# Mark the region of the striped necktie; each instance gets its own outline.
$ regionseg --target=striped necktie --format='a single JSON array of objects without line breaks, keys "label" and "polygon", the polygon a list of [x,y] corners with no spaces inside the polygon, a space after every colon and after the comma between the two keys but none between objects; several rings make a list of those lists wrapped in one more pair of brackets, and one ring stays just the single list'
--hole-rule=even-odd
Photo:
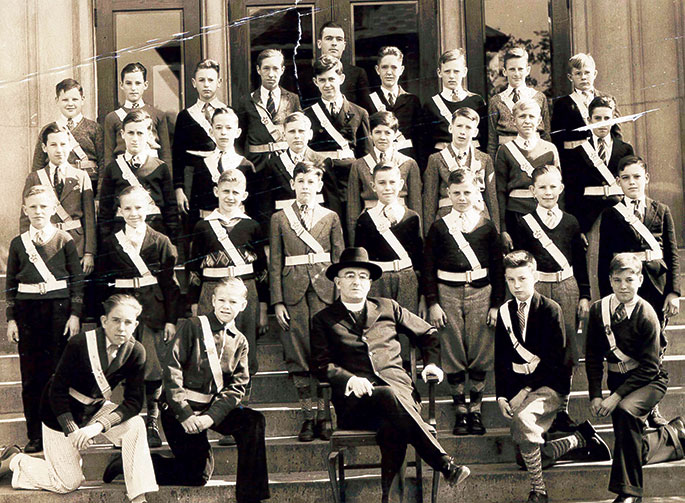
[{"label": "striped necktie", "polygon": [[619,303],[614,312],[612,316],[612,323],[617,324],[621,323],[623,321],[627,318],[627,314],[624,303]]},{"label": "striped necktie", "polygon": [[525,302],[520,302],[517,314],[519,325],[521,337],[525,342],[525,333],[526,319],[525,310],[527,303]]}]

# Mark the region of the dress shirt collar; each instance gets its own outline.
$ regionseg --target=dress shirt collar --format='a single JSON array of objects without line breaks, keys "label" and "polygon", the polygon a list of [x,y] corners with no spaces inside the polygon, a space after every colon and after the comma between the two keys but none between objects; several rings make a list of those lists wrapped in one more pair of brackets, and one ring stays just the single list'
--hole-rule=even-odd
[{"label": "dress shirt collar", "polygon": [[220,213],[218,209],[216,209],[206,217],[205,216],[205,220],[220,220],[225,222],[230,223],[232,219],[250,219],[250,217],[241,210],[229,216],[224,215]]},{"label": "dress shirt collar", "polygon": [[519,135],[518,134],[515,140],[514,140],[519,147],[527,151],[533,150],[536,146],[540,138],[539,134],[536,132],[532,137],[526,140]]},{"label": "dress shirt collar", "polygon": [[351,312],[357,313],[362,311],[364,308],[366,303],[366,299],[363,300],[357,303],[352,303],[346,302],[341,300],[341,301],[346,308]]},{"label": "dress shirt collar", "polygon": [[[637,303],[640,297],[636,294],[632,301],[628,303],[624,303],[627,318],[630,318],[635,307],[636,307]],[[620,303],[620,301],[616,298],[615,294],[611,294],[610,306],[610,310],[612,315]]]},{"label": "dress shirt collar", "polygon": [[296,155],[297,156],[301,159],[299,160],[305,160],[306,146],[299,154],[295,153],[291,148],[288,148],[288,155],[290,159],[294,162],[298,162],[294,160]]},{"label": "dress shirt collar", "polygon": [[441,94],[442,98],[447,101],[455,103],[453,99],[453,93],[456,92],[457,94],[457,102],[463,101],[467,97],[468,93],[464,89],[460,87],[454,90],[445,87],[444,86],[440,94]]},{"label": "dress shirt collar", "polygon": [[[212,100],[208,102],[210,106],[214,109],[222,108],[225,107],[224,103],[222,102],[215,96]],[[201,111],[204,107],[206,102],[205,102],[201,100],[199,98],[193,106],[194,107]]]},{"label": "dress shirt collar", "polygon": [[[643,196],[636,199],[639,201],[638,208],[637,208],[643,218],[645,214],[646,204],[646,196]],[[632,211],[634,210],[634,200],[625,195],[624,200],[625,205]]]},{"label": "dress shirt collar", "polygon": [[[128,100],[125,100],[125,102],[123,106],[123,108],[128,109],[132,109],[133,107],[133,103]],[[145,104],[142,98],[137,102],[137,107],[138,109],[142,109],[145,105]]]},{"label": "dress shirt collar", "polygon": [[400,93],[400,89],[399,85],[396,84],[392,89],[388,89],[382,86],[381,85],[381,90],[383,93],[386,100],[387,101],[389,101],[389,94],[392,93],[396,101]]},{"label": "dress shirt collar", "polygon": [[146,228],[146,224],[143,224],[138,227],[133,227],[128,224],[125,224],[125,232],[126,236],[133,237],[139,237],[141,238],[145,236]]},{"label": "dress shirt collar", "polygon": [[134,156],[127,151],[124,154],[124,159],[127,163],[131,164],[135,164],[137,162],[141,166],[145,164],[147,160],[148,156],[148,152],[144,150]]},{"label": "dress shirt collar", "polygon": [[574,95],[579,99],[586,104],[586,107],[590,103],[595,96],[595,90],[591,89],[587,91],[582,91],[575,89],[571,94]]},{"label": "dress shirt collar", "polygon": [[547,225],[548,214],[548,210],[552,212],[554,216],[554,224],[548,227],[554,228],[558,225],[562,218],[563,214],[558,205],[555,206],[549,210],[543,207],[538,203],[536,207],[536,212],[539,217],[544,224]]},{"label": "dress shirt collar", "polygon": [[[68,121],[69,119],[63,115],[61,113],[60,116],[56,121],[57,125],[62,128],[67,128]],[[74,127],[75,127],[80,123],[83,118],[82,112],[78,114],[78,115],[70,119],[74,122],[73,123]]]},{"label": "dress shirt collar", "polygon": [[[390,162],[392,161],[394,152],[392,146],[386,151],[384,152],[383,153],[385,157],[385,161],[389,163]],[[380,159],[381,151],[374,146],[373,148],[374,152],[374,156],[376,160],[380,161]]]},{"label": "dress shirt collar", "polygon": [[463,222],[462,227],[462,232],[470,233],[475,229],[477,225],[480,220],[480,212],[473,207],[470,207],[467,211],[463,212],[459,212],[453,208],[450,213],[452,214],[451,218],[458,222]]},{"label": "dress shirt collar", "polygon": [[51,183],[54,178],[55,170],[59,167],[61,171],[61,175],[64,177],[67,173],[67,169],[69,166],[69,164],[65,162],[59,166],[56,166],[54,163],[50,162],[48,164],[48,170]]},{"label": "dress shirt collar", "polygon": [[[525,342],[526,338],[529,313],[533,296],[532,296],[527,299],[523,301],[519,301],[519,300],[515,298],[517,311],[520,307],[522,302],[525,302],[524,313],[525,323],[523,332],[521,335],[523,341]],[[518,320],[512,320],[516,323],[518,323]]]},{"label": "dress shirt collar", "polygon": [[525,82],[516,88],[515,88],[510,85],[509,84],[504,92],[504,95],[507,96],[512,97],[513,94],[515,89],[518,89],[519,95],[519,99],[522,99],[526,97],[529,90],[530,89]]},{"label": "dress shirt collar", "polygon": [[278,105],[280,101],[281,95],[281,90],[279,86],[277,86],[271,91],[270,91],[263,86],[260,86],[259,90],[260,92],[260,98],[261,102],[265,107],[268,100],[269,94],[271,92],[273,96],[273,98],[276,109],[278,109]]},{"label": "dress shirt collar", "polygon": [[[337,96],[333,102],[335,109],[336,113],[339,113],[343,105],[344,100],[342,94],[341,94]],[[326,100],[322,97],[321,99],[325,107],[326,111],[330,112],[330,107],[331,101]]]},{"label": "dress shirt collar", "polygon": [[[613,144],[613,139],[611,138],[611,134],[607,134],[603,139],[605,143],[606,147],[607,160],[610,158]],[[599,151],[599,138],[594,134],[594,130],[592,130],[592,140],[596,151]]]},{"label": "dress shirt collar", "polygon": [[29,230],[29,236],[32,241],[35,241],[36,235],[38,232],[42,232],[42,239],[43,243],[47,243],[55,234],[57,230],[55,226],[51,223],[47,223],[41,230],[36,229],[33,225],[30,225]]}]

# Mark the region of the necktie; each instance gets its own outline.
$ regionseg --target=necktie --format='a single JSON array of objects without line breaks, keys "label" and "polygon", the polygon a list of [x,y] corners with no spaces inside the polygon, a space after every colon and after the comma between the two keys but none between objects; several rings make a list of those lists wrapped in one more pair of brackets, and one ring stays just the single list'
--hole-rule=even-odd
[{"label": "necktie", "polygon": [[112,361],[116,358],[119,348],[120,347],[113,344],[111,344],[107,346],[108,365],[111,365]]},{"label": "necktie", "polygon": [[526,321],[525,312],[526,302],[521,302],[518,309],[517,314],[518,319],[519,323],[520,333],[523,340],[525,341],[525,329]]},{"label": "necktie", "polygon": [[516,103],[520,100],[519,91],[517,87],[516,89],[514,89],[511,96],[512,96],[512,102],[515,103]]},{"label": "necktie", "polygon": [[134,170],[136,170],[140,168],[141,166],[141,164],[137,156],[135,156],[131,158],[131,165]]},{"label": "necktie", "polygon": [[555,216],[553,211],[552,210],[548,210],[546,214],[545,224],[548,228],[552,228],[554,226],[555,220]]},{"label": "necktie", "polygon": [[451,100],[454,102],[458,102],[459,100],[459,96],[456,89],[452,91]]},{"label": "necktie", "polygon": [[309,208],[306,204],[302,204],[300,208],[301,220],[304,227],[308,230],[310,229],[310,218],[309,212],[310,214]]},{"label": "necktie", "polygon": [[209,103],[205,103],[202,109],[202,111],[207,121],[211,124],[212,114],[213,108]]},{"label": "necktie", "polygon": [[465,213],[459,213],[459,223],[460,231],[462,232],[466,232],[466,217]]},{"label": "necktie", "polygon": [[623,321],[627,318],[627,314],[625,309],[625,305],[623,303],[619,303],[614,312],[612,316],[612,323],[617,324],[622,322]]},{"label": "necktie", "polygon": [[33,240],[35,244],[40,246],[44,245],[44,231],[42,230],[38,230],[35,234]]},{"label": "necktie", "polygon": [[131,107],[132,109],[136,109],[140,107],[139,103],[135,102],[137,103],[133,103]]},{"label": "necktie", "polygon": [[138,234],[134,234],[132,233],[131,235],[127,235],[127,239],[128,238],[130,243],[133,247],[133,248],[137,250],[138,249],[141,242],[140,236]]},{"label": "necktie", "polygon": [[642,221],[642,215],[639,208],[640,201],[637,199],[635,199],[630,202],[633,204],[633,210],[634,214],[638,220]]},{"label": "necktie", "polygon": [[598,141],[598,155],[602,161],[606,164],[606,142],[604,138],[599,138]]},{"label": "necktie", "polygon": [[302,156],[296,153],[292,152],[291,155],[292,153],[291,157],[294,164],[298,164],[296,163],[303,161]]},{"label": "necktie", "polygon": [[335,115],[335,105],[332,101],[330,104],[330,113],[331,117],[334,117]]},{"label": "necktie", "polygon": [[273,97],[273,93],[271,90],[269,93],[267,102],[266,107],[267,111],[272,118],[276,113],[275,104]]},{"label": "necktie", "polygon": [[58,197],[58,199],[61,198],[62,192],[64,187],[64,183],[61,176],[59,167],[55,167],[53,179],[53,185]]},{"label": "necktie", "polygon": [[394,215],[389,206],[385,206],[383,210],[383,215],[387,218],[391,225],[394,225],[397,221]]},{"label": "necktie", "polygon": [[388,93],[387,97],[388,99],[388,103],[390,107],[393,107],[395,103],[395,97],[393,93]]},{"label": "necktie", "polygon": [[379,159],[380,163],[385,163],[386,159],[386,155],[385,152],[380,152]]},{"label": "necktie", "polygon": [[69,118],[67,121],[67,126],[70,131],[74,128],[74,122],[72,118]]},{"label": "necktie", "polygon": [[223,173],[224,169],[223,164],[223,153],[220,153],[219,160],[218,159],[217,169],[219,173]]},{"label": "necktie", "polygon": [[458,153],[457,158],[457,163],[459,166],[463,166],[467,156],[468,152],[464,151],[466,152],[462,152]]}]

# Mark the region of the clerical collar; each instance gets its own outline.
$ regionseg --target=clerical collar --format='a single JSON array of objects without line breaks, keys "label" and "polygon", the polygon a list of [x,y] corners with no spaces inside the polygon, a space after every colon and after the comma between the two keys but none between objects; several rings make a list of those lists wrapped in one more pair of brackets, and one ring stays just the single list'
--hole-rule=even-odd
[{"label": "clerical collar", "polygon": [[363,300],[357,303],[351,303],[340,300],[343,304],[349,311],[354,312],[360,312],[364,309],[366,301],[366,299]]}]

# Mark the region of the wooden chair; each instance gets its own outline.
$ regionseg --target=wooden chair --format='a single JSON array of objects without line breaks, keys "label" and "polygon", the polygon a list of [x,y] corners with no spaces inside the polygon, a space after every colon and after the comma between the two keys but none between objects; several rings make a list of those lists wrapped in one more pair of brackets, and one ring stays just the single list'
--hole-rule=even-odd
[{"label": "wooden chair", "polygon": [[[379,468],[381,463],[362,463],[354,464],[345,462],[345,451],[351,448],[369,446],[377,446],[376,432],[369,430],[334,430],[330,440],[328,460],[328,467],[329,477],[334,496],[334,503],[345,503],[346,499],[345,491],[346,487],[345,470]],[[433,434],[437,438],[435,399],[435,386],[438,382],[437,378],[429,376],[428,383],[429,406],[428,411],[428,423]],[[423,472],[422,461],[417,452],[414,461],[410,461],[406,465],[415,467],[417,483],[417,502],[423,503]],[[329,383],[321,383],[324,393],[324,404],[328,417],[331,422],[330,403],[330,396],[331,392]],[[432,480],[431,503],[436,503],[440,478],[440,473],[434,470]],[[411,375],[412,381],[417,384],[416,348],[412,348],[410,353]]]}]

